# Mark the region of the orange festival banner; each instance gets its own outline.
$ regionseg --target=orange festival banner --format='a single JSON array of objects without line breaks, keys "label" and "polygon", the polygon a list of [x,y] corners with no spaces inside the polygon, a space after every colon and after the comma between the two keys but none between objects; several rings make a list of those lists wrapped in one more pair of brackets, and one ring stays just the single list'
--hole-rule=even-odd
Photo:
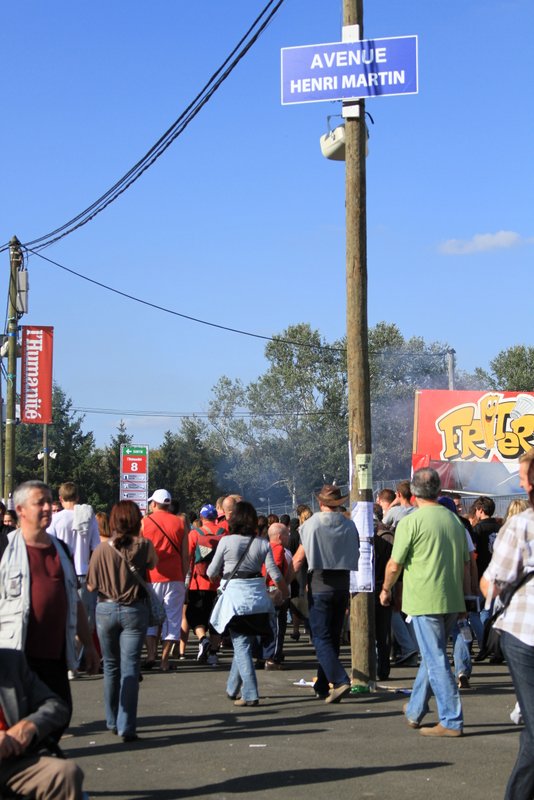
[{"label": "orange festival banner", "polygon": [[53,349],[53,326],[22,326],[22,364],[21,387],[21,422],[32,424],[52,424],[52,371]]},{"label": "orange festival banner", "polygon": [[506,493],[520,491],[517,480],[518,462],[520,456],[534,446],[534,393],[519,392],[422,390],[416,392],[412,462],[413,470],[427,466],[435,467],[440,473],[444,487],[475,488],[479,491]]}]

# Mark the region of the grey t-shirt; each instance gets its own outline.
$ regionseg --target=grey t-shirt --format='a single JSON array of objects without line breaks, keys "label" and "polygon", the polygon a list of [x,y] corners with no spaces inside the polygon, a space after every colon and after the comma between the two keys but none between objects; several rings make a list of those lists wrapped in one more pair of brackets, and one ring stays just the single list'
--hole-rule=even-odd
[{"label": "grey t-shirt", "polygon": [[398,525],[399,521],[413,511],[414,511],[414,507],[410,506],[392,506],[387,512],[382,523],[392,530],[395,530],[396,526]]}]

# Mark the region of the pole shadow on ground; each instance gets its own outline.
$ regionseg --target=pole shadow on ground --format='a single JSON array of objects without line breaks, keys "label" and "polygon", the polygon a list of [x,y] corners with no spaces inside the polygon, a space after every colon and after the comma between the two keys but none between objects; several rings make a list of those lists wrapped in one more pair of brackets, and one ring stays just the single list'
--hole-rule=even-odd
[{"label": "pole shadow on ground", "polygon": [[[317,785],[346,780],[352,780],[386,772],[411,772],[419,770],[433,770],[449,766],[453,763],[445,761],[434,761],[430,762],[418,762],[399,765],[368,767],[306,769],[300,770],[281,770],[247,775],[193,788],[182,789],[177,788],[160,790],[146,789],[128,792],[128,797],[132,800],[178,800],[182,798],[226,796],[236,794],[252,795],[259,791],[263,793],[270,790],[289,789],[296,786]],[[109,798],[124,797],[124,792],[103,792],[91,791],[92,798],[103,797]]]}]

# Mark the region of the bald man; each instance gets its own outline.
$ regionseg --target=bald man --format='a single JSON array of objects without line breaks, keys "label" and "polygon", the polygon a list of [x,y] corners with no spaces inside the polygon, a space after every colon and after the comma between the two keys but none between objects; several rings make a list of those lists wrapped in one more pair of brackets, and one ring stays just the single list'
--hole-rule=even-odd
[{"label": "bald man", "polygon": [[[272,635],[262,640],[262,658],[265,670],[281,670],[284,656],[283,647],[287,625],[287,614],[289,606],[289,599],[283,600],[273,581],[266,573],[264,565],[262,572],[266,577],[267,589],[271,594],[276,613],[272,619]],[[268,533],[269,542],[275,562],[289,586],[294,577],[291,555],[286,547],[289,541],[289,529],[281,523],[274,523],[269,526]]]}]

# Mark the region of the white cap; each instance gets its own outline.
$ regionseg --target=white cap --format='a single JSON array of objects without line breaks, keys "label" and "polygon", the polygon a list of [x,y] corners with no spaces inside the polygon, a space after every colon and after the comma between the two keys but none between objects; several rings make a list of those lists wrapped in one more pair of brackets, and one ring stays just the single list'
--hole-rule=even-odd
[{"label": "white cap", "polygon": [[148,497],[148,502],[154,502],[158,504],[165,505],[170,504],[172,499],[170,494],[167,490],[163,489],[157,489],[149,499]]}]

